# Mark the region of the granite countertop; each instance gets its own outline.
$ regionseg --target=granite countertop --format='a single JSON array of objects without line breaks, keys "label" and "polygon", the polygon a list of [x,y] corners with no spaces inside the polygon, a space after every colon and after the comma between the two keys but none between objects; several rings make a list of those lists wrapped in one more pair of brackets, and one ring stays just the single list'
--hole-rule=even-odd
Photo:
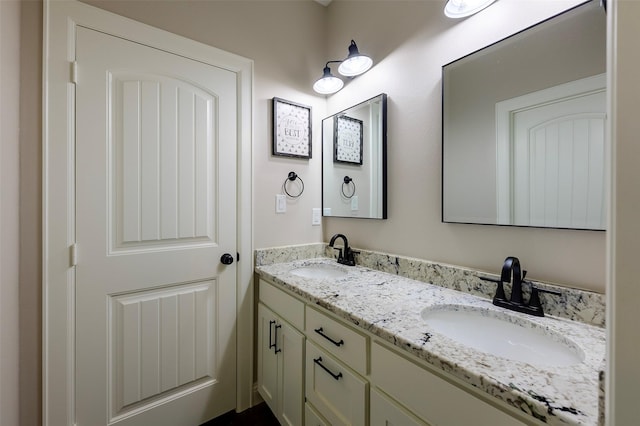
[{"label": "granite countertop", "polygon": [[[497,308],[487,299],[391,274],[357,266],[348,267],[337,264],[334,259],[317,258],[257,266],[256,271],[260,276],[284,287],[308,302],[323,307],[347,321],[379,337],[525,413],[551,425],[598,425],[599,372],[604,368],[605,346],[605,329],[573,321],[549,316],[541,318]],[[532,365],[503,358],[478,351],[431,330],[421,317],[423,308],[451,305],[494,311],[497,316],[507,312],[511,321],[527,327],[537,327],[548,330],[560,339],[572,342],[584,355],[584,362],[568,366]],[[296,268],[319,263],[332,265],[347,272],[346,276],[330,279],[305,278],[289,273]]]}]

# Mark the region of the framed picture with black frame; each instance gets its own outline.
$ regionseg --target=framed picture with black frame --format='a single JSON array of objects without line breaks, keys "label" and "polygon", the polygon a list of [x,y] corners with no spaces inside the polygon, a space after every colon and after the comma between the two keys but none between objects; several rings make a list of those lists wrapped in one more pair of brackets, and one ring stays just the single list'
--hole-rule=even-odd
[{"label": "framed picture with black frame", "polygon": [[308,159],[312,158],[312,129],[311,124],[312,118],[311,111],[311,107],[274,97],[272,106],[273,118],[273,139],[272,154],[276,156],[280,156],[302,158]]},{"label": "framed picture with black frame", "polygon": [[346,163],[363,165],[363,121],[343,115],[335,117],[334,126],[334,162],[339,163]]}]

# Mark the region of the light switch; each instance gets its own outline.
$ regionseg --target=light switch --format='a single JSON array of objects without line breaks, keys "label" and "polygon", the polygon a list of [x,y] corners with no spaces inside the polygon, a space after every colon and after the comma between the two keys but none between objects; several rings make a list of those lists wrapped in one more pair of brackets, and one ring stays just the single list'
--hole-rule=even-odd
[{"label": "light switch", "polygon": [[275,200],[276,198],[276,210],[275,208],[276,213],[277,213],[281,214],[286,212],[286,199],[285,195],[281,194],[277,194]]},{"label": "light switch", "polygon": [[358,201],[358,197],[359,196],[355,195],[351,198],[351,209],[352,211],[356,211],[359,210]]},{"label": "light switch", "polygon": [[315,226],[320,225],[321,223],[321,209],[319,208],[313,208],[312,211],[312,225]]}]

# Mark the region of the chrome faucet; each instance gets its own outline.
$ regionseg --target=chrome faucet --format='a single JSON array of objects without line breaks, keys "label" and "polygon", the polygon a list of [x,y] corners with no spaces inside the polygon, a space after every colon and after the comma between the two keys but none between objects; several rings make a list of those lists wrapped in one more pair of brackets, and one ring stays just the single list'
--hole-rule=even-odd
[{"label": "chrome faucet", "polygon": [[[521,270],[520,259],[510,256],[506,258],[501,271],[501,277],[499,280],[486,277],[480,277],[482,280],[495,282],[497,285],[496,293],[493,299],[493,304],[511,310],[538,316],[544,316],[542,305],[540,300],[539,293],[546,293],[558,296],[562,294],[554,290],[543,289],[535,286],[531,283],[524,280],[527,274],[527,270]],[[526,283],[531,285],[531,294],[528,305],[523,302],[522,283]],[[510,300],[507,300],[504,290],[503,283],[511,283],[511,291]]]},{"label": "chrome faucet", "polygon": [[[355,260],[354,255],[356,252],[349,247],[347,237],[342,234],[335,234],[331,239],[329,245],[331,247],[338,251],[338,257],[337,262],[344,265],[351,266],[355,266]],[[343,241],[343,248],[339,248],[334,247],[335,241],[340,237]]]}]

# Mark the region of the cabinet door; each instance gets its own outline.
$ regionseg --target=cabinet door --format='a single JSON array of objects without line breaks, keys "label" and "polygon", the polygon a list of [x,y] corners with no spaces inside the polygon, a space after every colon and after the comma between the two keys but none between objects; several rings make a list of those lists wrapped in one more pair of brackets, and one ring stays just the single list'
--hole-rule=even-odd
[{"label": "cabinet door", "polygon": [[330,355],[307,340],[306,345],[306,397],[333,426],[345,425],[365,425],[367,421],[367,408],[366,403],[368,388],[368,383]]},{"label": "cabinet door", "polygon": [[320,414],[307,402],[305,405],[305,426],[332,426],[328,422],[324,420]]},{"label": "cabinet door", "polygon": [[278,412],[277,401],[278,403],[278,357],[274,349],[275,337],[276,315],[262,303],[258,304],[258,329],[257,370],[258,378],[257,376],[258,391],[274,413]]},{"label": "cabinet door", "polygon": [[371,389],[370,400],[370,426],[377,426],[401,425],[408,426],[429,426],[417,418],[404,409],[402,408],[375,389]]},{"label": "cabinet door", "polygon": [[524,424],[515,418],[433,373],[427,369],[388,349],[376,342],[371,347],[371,377],[376,386],[421,418],[433,424],[445,426],[474,425],[509,426],[524,426]]},{"label": "cabinet door", "polygon": [[304,388],[304,372],[303,357],[304,335],[282,320],[278,319],[277,330],[276,328],[278,359],[279,392],[278,396],[279,402],[279,407],[277,415],[281,425],[299,426],[303,424]]}]

